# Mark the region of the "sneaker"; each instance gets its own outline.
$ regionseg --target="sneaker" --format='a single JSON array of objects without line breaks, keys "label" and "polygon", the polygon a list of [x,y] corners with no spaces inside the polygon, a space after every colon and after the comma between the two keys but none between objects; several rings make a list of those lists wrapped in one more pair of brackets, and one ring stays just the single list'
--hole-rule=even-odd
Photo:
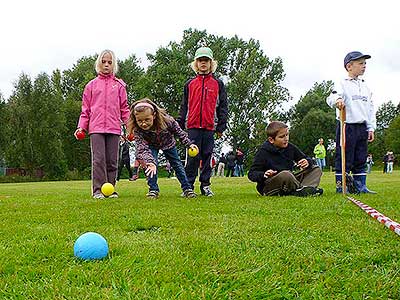
[{"label": "sneaker", "polygon": [[92,196],[94,197],[92,198],[97,199],[105,199],[105,196],[103,194],[99,193],[96,194]]},{"label": "sneaker", "polygon": [[317,196],[322,195],[323,191],[323,189],[309,186],[304,186],[295,190],[292,194],[292,195],[300,197],[315,196]]},{"label": "sneaker", "polygon": [[149,191],[146,195],[147,198],[150,199],[157,199],[159,196],[159,192],[157,191]]},{"label": "sneaker", "polygon": [[191,189],[186,189],[186,191],[185,189],[181,195],[182,197],[191,198],[196,198],[197,196],[197,194]]},{"label": "sneaker", "polygon": [[200,187],[201,193],[203,195],[209,197],[213,197],[214,195],[214,194],[211,189],[210,186],[202,186],[204,187]]},{"label": "sneaker", "polygon": [[136,174],[134,175],[130,178],[129,177],[129,181],[135,181],[140,177]]},{"label": "sneaker", "polygon": [[119,196],[120,195],[116,192],[115,192],[108,197],[110,198],[118,198]]}]

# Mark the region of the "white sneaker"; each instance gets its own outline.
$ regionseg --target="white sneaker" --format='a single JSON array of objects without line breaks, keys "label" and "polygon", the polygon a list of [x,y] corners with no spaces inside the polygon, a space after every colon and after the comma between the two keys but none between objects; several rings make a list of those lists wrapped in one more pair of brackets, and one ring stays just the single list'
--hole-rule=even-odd
[{"label": "white sneaker", "polygon": [[205,187],[200,187],[201,193],[203,195],[209,197],[213,197],[214,195],[214,194],[211,189],[210,186],[203,186]]},{"label": "white sneaker", "polygon": [[92,196],[94,197],[92,198],[97,199],[104,199],[105,197],[103,194],[99,193],[96,194]]}]

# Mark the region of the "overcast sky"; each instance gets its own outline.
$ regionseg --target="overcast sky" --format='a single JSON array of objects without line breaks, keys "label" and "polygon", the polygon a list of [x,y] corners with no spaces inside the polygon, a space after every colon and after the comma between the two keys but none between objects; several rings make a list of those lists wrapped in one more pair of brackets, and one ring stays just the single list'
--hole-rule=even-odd
[{"label": "overcast sky", "polygon": [[288,88],[295,102],[316,83],[325,80],[337,80],[346,75],[343,65],[343,58],[347,52],[357,50],[372,56],[367,62],[367,70],[364,77],[372,90],[377,106],[390,100],[396,104],[400,102],[400,22],[398,1],[351,1],[347,0],[323,1],[289,1],[219,0],[119,1],[88,0],[50,1],[44,0],[30,1],[15,0],[2,2],[0,22],[1,34],[0,56],[1,60],[0,91],[7,98],[11,95],[14,83],[23,71],[33,79],[41,72],[51,73],[55,69],[69,69],[83,56],[91,55],[105,49],[112,49],[120,59],[124,59],[133,53],[145,63],[145,53],[155,53],[158,47],[165,46],[171,41],[180,41],[184,30],[190,28],[205,30],[210,34],[221,35],[228,38],[236,35],[245,40],[252,38],[259,40],[262,48],[268,57],[274,58],[279,56],[283,59],[286,78],[282,85]]}]

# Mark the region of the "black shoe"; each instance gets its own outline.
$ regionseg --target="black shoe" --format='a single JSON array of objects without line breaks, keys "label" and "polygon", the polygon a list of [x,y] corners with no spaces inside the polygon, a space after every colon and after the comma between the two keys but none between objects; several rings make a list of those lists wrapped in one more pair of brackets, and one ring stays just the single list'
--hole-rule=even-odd
[{"label": "black shoe", "polygon": [[292,195],[300,197],[314,196],[318,196],[323,194],[323,189],[309,186],[304,186],[295,190],[292,194]]}]

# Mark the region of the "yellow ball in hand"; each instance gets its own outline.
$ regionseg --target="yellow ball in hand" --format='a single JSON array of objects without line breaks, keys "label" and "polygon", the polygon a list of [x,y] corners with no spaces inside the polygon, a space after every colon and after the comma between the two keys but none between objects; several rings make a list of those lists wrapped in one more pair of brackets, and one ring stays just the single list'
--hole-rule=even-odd
[{"label": "yellow ball in hand", "polygon": [[199,152],[197,148],[189,148],[188,151],[188,153],[190,157],[194,157],[198,155],[198,151]]},{"label": "yellow ball in hand", "polygon": [[114,192],[114,186],[110,183],[104,183],[101,188],[101,193],[102,191],[103,195],[107,197],[113,194]]}]

